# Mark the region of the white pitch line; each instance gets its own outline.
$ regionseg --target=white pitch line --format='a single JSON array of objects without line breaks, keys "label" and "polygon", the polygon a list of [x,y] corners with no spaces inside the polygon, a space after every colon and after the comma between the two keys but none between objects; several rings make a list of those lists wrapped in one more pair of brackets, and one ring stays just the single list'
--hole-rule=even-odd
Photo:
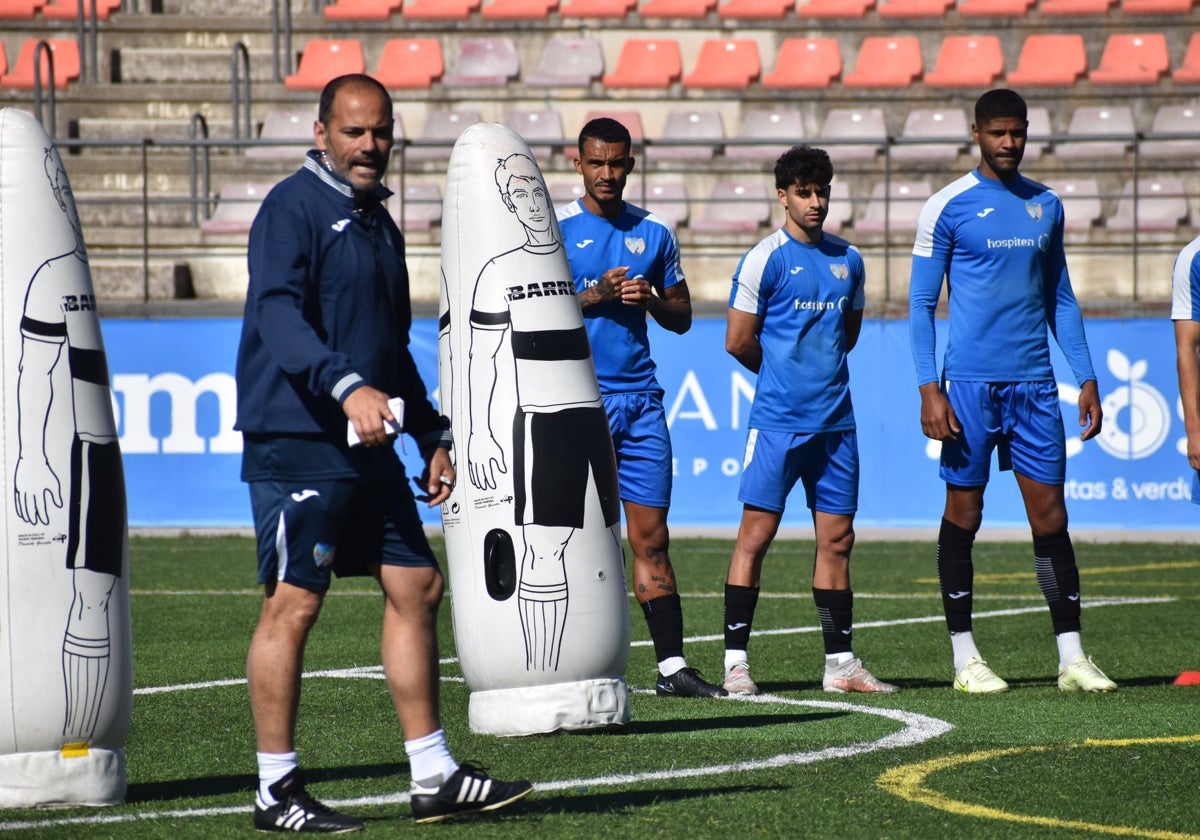
[{"label": "white pitch line", "polygon": [[[954,728],[952,724],[936,718],[903,710],[856,705],[848,702],[791,699],[772,695],[761,695],[751,698],[731,698],[724,702],[749,702],[762,704],[800,706],[880,716],[900,722],[905,728],[876,740],[803,752],[786,753],[762,759],[722,764],[563,780],[534,782],[535,793],[597,787],[632,786],[640,783],[748,772],[814,763],[834,759],[842,759],[886,749],[895,749],[919,744],[944,734]],[[0,831],[7,831],[79,825],[109,825],[163,819],[193,819],[201,817],[251,813],[252,805],[197,809],[180,809],[124,815],[106,815],[32,821],[0,822]],[[334,809],[403,804],[409,801],[411,795],[405,791],[391,794],[342,800],[325,800]],[[649,690],[639,690],[635,693],[654,694]]]}]

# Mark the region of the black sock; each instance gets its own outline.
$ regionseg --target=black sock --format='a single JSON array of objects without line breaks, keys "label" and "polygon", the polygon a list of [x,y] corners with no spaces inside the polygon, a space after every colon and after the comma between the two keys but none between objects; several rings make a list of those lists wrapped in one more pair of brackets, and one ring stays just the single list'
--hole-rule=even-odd
[{"label": "black sock", "polygon": [[648,600],[641,605],[654,646],[656,661],[661,662],[671,657],[683,657],[683,623],[681,601],[677,592]]},{"label": "black sock", "polygon": [[826,655],[852,652],[852,628],[853,594],[851,589],[838,590],[820,589],[813,587],[812,592],[821,626]]},{"label": "black sock", "polygon": [[943,518],[941,522],[937,550],[937,566],[941,595],[948,628],[951,633],[972,631],[973,590],[973,574],[972,551],[974,535]]},{"label": "black sock", "polygon": [[724,627],[725,650],[747,650],[755,610],[759,594],[759,588],[737,586],[726,584],[725,588]]},{"label": "black sock", "polygon": [[1035,570],[1038,582],[1049,607],[1055,635],[1067,632],[1079,632],[1081,627],[1080,580],[1072,544],[1068,533],[1064,532],[1055,536],[1033,536]]}]

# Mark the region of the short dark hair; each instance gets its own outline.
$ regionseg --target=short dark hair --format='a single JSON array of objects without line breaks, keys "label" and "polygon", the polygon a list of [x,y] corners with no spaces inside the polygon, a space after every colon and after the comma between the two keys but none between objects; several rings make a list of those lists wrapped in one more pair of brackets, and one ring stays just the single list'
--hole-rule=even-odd
[{"label": "short dark hair", "polygon": [[632,140],[629,130],[618,120],[608,117],[599,117],[591,120],[584,125],[580,132],[578,139],[578,148],[581,158],[586,140],[593,139],[606,143],[619,143],[624,144],[627,155],[632,153]]},{"label": "short dark hair", "polygon": [[975,126],[979,126],[991,120],[999,118],[1014,118],[1027,122],[1027,107],[1023,98],[1015,91],[1008,89],[994,89],[988,91],[979,97],[975,104],[974,115]]},{"label": "short dark hair", "polygon": [[327,126],[332,116],[333,104],[336,97],[342,88],[351,85],[362,85],[376,88],[383,96],[391,108],[392,100],[385,86],[376,79],[366,74],[355,73],[342,75],[334,78],[327,83],[320,94],[318,110],[318,121],[323,125]]},{"label": "short dark hair", "polygon": [[815,184],[819,186],[828,186],[833,180],[833,165],[827,152],[819,148],[802,145],[795,145],[785,152],[777,159],[774,170],[776,189],[785,190],[794,185]]}]

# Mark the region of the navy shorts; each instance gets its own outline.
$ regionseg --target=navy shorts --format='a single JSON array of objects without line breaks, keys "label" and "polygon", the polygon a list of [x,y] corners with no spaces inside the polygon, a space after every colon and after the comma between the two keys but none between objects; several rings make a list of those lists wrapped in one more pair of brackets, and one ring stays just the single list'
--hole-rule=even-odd
[{"label": "navy shorts", "polygon": [[850,515],[856,513],[859,484],[859,464],[856,431],[850,430],[800,434],[756,429],[751,429],[748,437],[738,499],[744,504],[779,513],[783,513],[787,497],[798,480],[803,483],[809,509],[839,515]]},{"label": "navy shorts", "polygon": [[370,565],[379,564],[420,567],[438,566],[417,512],[412,491],[403,483],[389,483],[367,486],[355,479],[296,480],[253,480],[249,485],[258,549],[259,584],[275,579],[312,591],[324,591],[330,587],[331,573],[340,577],[370,574]]},{"label": "navy shorts", "polygon": [[655,393],[606,394],[603,399],[616,455],[621,499],[641,505],[659,508],[668,508],[670,504],[673,468],[671,443],[662,400]]},{"label": "navy shorts", "polygon": [[1059,402],[1057,384],[1053,379],[1028,382],[993,383],[973,381],[945,382],[945,392],[962,428],[957,440],[942,442],[939,476],[948,484],[963,487],[983,487],[989,480],[992,451],[996,450],[1000,470],[1011,470],[1044,484],[1061,485],[1065,482],[1066,460],[1065,432]]}]

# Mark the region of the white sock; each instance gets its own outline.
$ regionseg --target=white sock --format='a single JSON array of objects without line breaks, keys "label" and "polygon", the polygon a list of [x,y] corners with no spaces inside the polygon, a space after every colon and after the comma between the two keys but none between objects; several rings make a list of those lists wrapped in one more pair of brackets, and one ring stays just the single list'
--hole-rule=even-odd
[{"label": "white sock", "polygon": [[687,666],[686,660],[681,656],[674,656],[658,662],[658,670],[661,675],[665,677],[669,677],[678,672]]},{"label": "white sock", "polygon": [[955,673],[962,670],[971,658],[983,659],[974,641],[972,632],[967,632],[950,633],[954,662]]},{"label": "white sock", "polygon": [[410,775],[413,780],[426,787],[437,787],[457,770],[459,765],[455,761],[449,751],[444,730],[440,729],[428,735],[404,743],[404,747],[410,763]]},{"label": "white sock", "polygon": [[741,664],[748,664],[748,660],[747,651],[743,650],[736,650],[726,649],[724,656],[724,667],[727,673],[734,665]]},{"label": "white sock", "polygon": [[279,754],[257,752],[256,756],[259,769],[259,794],[264,803],[268,806],[276,805],[278,801],[269,791],[269,787],[286,776],[298,766],[296,751]]},{"label": "white sock", "polygon": [[838,670],[841,666],[855,658],[853,652],[841,652],[839,653],[826,655],[825,660],[825,669],[827,673]]},{"label": "white sock", "polygon": [[1068,666],[1078,659],[1084,656],[1079,632],[1064,632],[1056,636],[1060,662],[1059,666],[1060,670]]}]

